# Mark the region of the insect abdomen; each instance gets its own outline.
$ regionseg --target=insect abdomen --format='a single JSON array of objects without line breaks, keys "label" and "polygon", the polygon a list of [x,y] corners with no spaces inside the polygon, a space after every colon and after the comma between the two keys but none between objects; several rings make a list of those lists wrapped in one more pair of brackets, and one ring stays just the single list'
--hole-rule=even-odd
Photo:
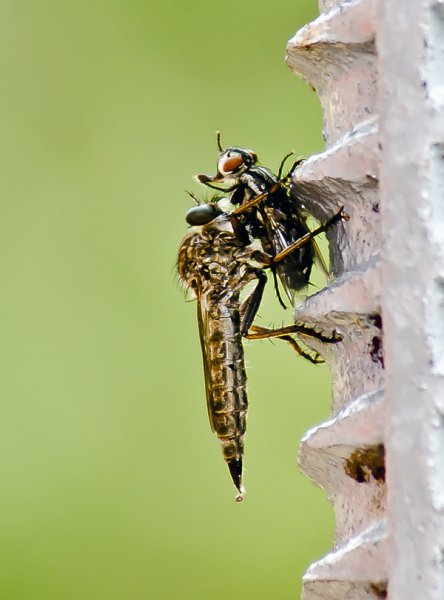
[{"label": "insect abdomen", "polygon": [[[208,333],[208,345],[209,373],[211,384],[212,395],[209,408],[211,415],[214,429],[221,443],[224,458],[227,464],[237,460],[240,471],[242,467],[243,441],[246,427],[247,398],[246,389],[246,375],[240,329],[239,309],[220,302],[212,305],[209,312]],[[240,473],[239,481],[234,483],[241,485]]]}]

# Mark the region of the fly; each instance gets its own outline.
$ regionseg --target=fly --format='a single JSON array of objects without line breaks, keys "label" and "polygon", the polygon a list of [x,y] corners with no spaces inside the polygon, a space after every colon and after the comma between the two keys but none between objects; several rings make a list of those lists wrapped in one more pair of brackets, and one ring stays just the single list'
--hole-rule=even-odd
[{"label": "fly", "polygon": [[[311,233],[300,206],[290,197],[288,183],[293,172],[302,161],[297,159],[286,176],[282,177],[284,164],[291,154],[285,156],[276,175],[266,168],[257,164],[257,156],[255,152],[237,147],[222,148],[219,131],[217,134],[217,142],[220,153],[217,165],[217,172],[214,176],[199,174],[197,178],[199,182],[209,187],[231,193],[230,201],[236,207],[231,214],[245,229],[251,239],[259,239],[264,250],[274,258],[274,264],[271,268],[273,274],[276,292],[280,303],[285,307],[279,292],[276,277],[277,272],[289,299],[293,304],[294,294],[308,285],[314,261],[316,258],[326,273],[327,269],[313,237],[325,231],[336,222],[349,218],[342,208],[326,223]],[[228,184],[228,188],[222,188],[215,184]]]},{"label": "fly", "polygon": [[[196,227],[183,239],[179,249],[177,262],[179,275],[185,286],[193,292],[197,301],[197,318],[203,362],[207,405],[210,424],[220,441],[224,458],[237,491],[236,501],[242,501],[244,491],[242,478],[244,442],[247,410],[246,374],[242,338],[257,339],[276,337],[289,343],[296,352],[314,363],[319,362],[319,355],[313,357],[302,349],[291,334],[304,333],[327,343],[336,343],[342,339],[335,332],[329,337],[305,325],[293,325],[277,329],[270,329],[254,326],[253,322],[258,310],[267,279],[266,270],[273,267],[275,259],[256,243],[251,243],[240,233],[230,214],[223,213],[215,201],[189,209],[186,218],[189,224]],[[255,288],[242,300],[246,286],[255,281]]]}]

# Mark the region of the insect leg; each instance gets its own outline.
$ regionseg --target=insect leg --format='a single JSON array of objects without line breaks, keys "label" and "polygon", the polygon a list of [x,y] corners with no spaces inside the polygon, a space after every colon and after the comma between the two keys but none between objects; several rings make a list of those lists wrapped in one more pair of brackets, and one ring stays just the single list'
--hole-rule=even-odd
[{"label": "insect leg", "polygon": [[[276,270],[274,263],[270,267],[273,275],[274,286],[276,295],[281,306],[285,309],[287,309],[286,305],[282,299],[279,288]],[[274,262],[274,258],[273,261]]]},{"label": "insect leg", "polygon": [[[233,213],[237,215],[241,214],[253,207],[259,204],[269,196],[276,192],[279,188],[285,185],[285,184],[291,176],[293,172],[304,160],[303,158],[297,159],[287,174],[283,179],[280,179],[281,171],[283,167],[284,162],[291,154],[291,153],[284,158],[279,170],[279,181],[272,186],[270,188],[268,191],[258,195],[243,204],[234,210]],[[204,183],[201,179],[198,180]]]},{"label": "insect leg", "polygon": [[240,310],[242,316],[241,335],[245,337],[248,333],[260,306],[262,299],[265,286],[267,281],[267,277],[265,273],[262,269],[256,269],[255,274],[258,280],[257,284],[253,291],[243,303]]},{"label": "insect leg", "polygon": [[[301,356],[309,361],[315,365],[319,365],[326,361],[316,352],[312,355],[305,351],[297,342],[291,335],[280,335],[278,339],[289,343],[291,347],[298,356]],[[256,332],[256,334],[251,334],[244,336],[248,339],[264,339],[261,334],[267,331],[264,327],[257,327],[253,325],[250,330]],[[262,337],[254,337],[257,333]]]},{"label": "insect leg", "polygon": [[298,324],[287,326],[275,329],[271,329],[260,327],[252,326],[245,336],[248,339],[264,339],[276,337],[280,338],[295,333],[303,334],[314,338],[324,343],[337,343],[342,341],[342,336],[333,331],[331,335],[329,336],[313,328],[306,325]]},{"label": "insect leg", "polygon": [[287,173],[282,179],[281,177],[282,171],[283,165],[284,167],[284,162],[291,154],[286,156],[281,164],[280,171],[279,169],[278,180],[279,178],[281,184],[287,183],[291,176],[298,166],[299,166],[303,163],[305,159],[303,158],[299,158],[295,161],[290,169]]},{"label": "insect leg", "polygon": [[[298,354],[314,363],[323,362],[317,353],[314,359],[311,355],[305,352],[293,338],[284,331],[284,329],[290,329],[293,333],[295,325],[279,330],[274,330],[253,326],[251,326],[257,314],[263,295],[264,290],[267,280],[264,270],[258,269],[255,274],[258,279],[258,283],[252,293],[243,303],[240,310],[242,317],[241,335],[249,339],[261,339],[275,337],[287,341]],[[331,337],[327,337],[304,326],[299,327],[299,328],[323,341],[333,342]],[[254,330],[255,334],[251,334]]]},{"label": "insect leg", "polygon": [[234,216],[232,212],[229,216],[233,230],[233,232],[236,237],[243,245],[248,246],[251,241],[247,230],[244,224],[240,222],[240,221],[235,214]]},{"label": "insect leg", "polygon": [[324,224],[313,231],[306,234],[297,240],[274,257],[274,263],[280,262],[290,254],[308,243],[314,238],[320,234],[328,230],[332,225],[341,220],[349,221],[350,216],[344,212],[344,207],[341,207],[339,211]]},{"label": "insect leg", "polygon": [[270,195],[277,191],[281,185],[280,181],[272,186],[268,191],[258,195],[243,204],[234,210],[232,214],[238,215],[243,213],[255,206],[259,204]]},{"label": "insect leg", "polygon": [[[298,343],[291,335],[278,335],[278,339],[286,342],[290,344],[291,348],[300,356],[306,359],[314,364],[320,364],[324,362],[320,355],[316,352],[312,355],[304,350]],[[274,331],[268,329],[256,326],[252,326],[250,329],[250,333],[246,335],[246,339],[264,339],[272,337],[269,333]]]},{"label": "insect leg", "polygon": [[292,151],[285,155],[281,162],[278,172],[277,178],[281,181],[283,168],[288,158],[293,155],[294,152]]},{"label": "insect leg", "polygon": [[198,175],[197,176],[197,180],[201,183],[213,189],[227,193],[235,190],[237,186],[237,185],[232,186],[228,188],[224,188],[214,185],[212,182],[214,178],[210,176],[204,174],[200,174]]}]

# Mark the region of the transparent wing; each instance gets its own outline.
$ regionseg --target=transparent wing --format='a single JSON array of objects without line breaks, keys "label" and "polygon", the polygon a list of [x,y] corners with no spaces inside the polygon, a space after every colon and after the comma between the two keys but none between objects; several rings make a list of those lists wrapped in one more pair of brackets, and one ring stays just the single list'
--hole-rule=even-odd
[{"label": "transparent wing", "polygon": [[211,367],[208,352],[208,312],[205,306],[205,301],[203,300],[201,290],[197,289],[197,316],[199,336],[202,354],[204,374],[206,398],[209,421],[212,431],[215,433],[213,409],[214,406],[211,376]]},{"label": "transparent wing", "polygon": [[328,267],[316,241],[313,238],[312,242],[315,256],[315,261],[317,265],[323,273],[327,279],[329,276]]}]

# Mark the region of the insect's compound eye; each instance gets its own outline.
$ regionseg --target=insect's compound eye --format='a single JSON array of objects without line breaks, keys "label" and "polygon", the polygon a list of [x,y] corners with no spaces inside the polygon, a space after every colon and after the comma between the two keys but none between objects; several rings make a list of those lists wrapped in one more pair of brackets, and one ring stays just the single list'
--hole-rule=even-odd
[{"label": "insect's compound eye", "polygon": [[244,165],[244,159],[241,154],[229,152],[223,155],[219,161],[218,168],[219,171],[224,174],[229,174],[234,173],[240,170]]},{"label": "insect's compound eye", "polygon": [[194,226],[205,225],[209,223],[222,213],[216,204],[201,204],[193,207],[188,210],[185,216],[186,221],[189,225]]}]

